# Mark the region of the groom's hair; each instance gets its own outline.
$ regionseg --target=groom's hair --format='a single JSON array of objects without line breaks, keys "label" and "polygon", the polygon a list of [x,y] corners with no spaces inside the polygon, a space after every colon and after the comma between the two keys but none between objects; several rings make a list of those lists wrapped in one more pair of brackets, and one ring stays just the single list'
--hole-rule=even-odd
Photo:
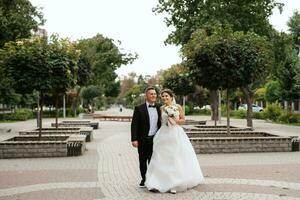
[{"label": "groom's hair", "polygon": [[155,87],[151,86],[150,86],[145,89],[145,93],[146,93],[150,90],[156,90]]}]

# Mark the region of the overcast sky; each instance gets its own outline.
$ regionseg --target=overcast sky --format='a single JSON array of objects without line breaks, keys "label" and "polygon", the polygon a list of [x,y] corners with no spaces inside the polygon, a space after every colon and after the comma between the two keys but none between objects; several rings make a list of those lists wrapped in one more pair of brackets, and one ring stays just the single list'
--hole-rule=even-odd
[{"label": "overcast sky", "polygon": [[[34,6],[42,7],[42,11],[46,20],[44,27],[48,32],[48,34],[57,33],[62,37],[68,37],[73,40],[92,37],[99,33],[105,36],[122,42],[121,47],[124,52],[137,52],[139,57],[132,65],[123,66],[117,70],[118,75],[126,75],[130,72],[134,71],[138,74],[149,75],[154,75],[158,70],[167,68],[171,65],[180,62],[180,58],[178,54],[179,48],[174,46],[165,46],[163,42],[171,30],[165,26],[162,15],[156,15],[152,12],[152,8],[157,4],[157,0],[65,0],[30,0]],[[273,16],[269,19],[276,29],[280,31],[287,31],[286,21],[292,16],[294,10],[300,10],[300,0],[278,0],[286,4],[282,14],[275,10]]]}]

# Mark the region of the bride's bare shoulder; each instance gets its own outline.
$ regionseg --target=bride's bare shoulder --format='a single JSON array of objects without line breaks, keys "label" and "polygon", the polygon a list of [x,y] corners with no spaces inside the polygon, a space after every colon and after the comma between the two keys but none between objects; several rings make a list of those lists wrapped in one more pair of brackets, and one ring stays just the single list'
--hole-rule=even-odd
[{"label": "bride's bare shoulder", "polygon": [[178,107],[178,109],[182,109],[182,106],[180,104],[176,104],[176,107]]}]

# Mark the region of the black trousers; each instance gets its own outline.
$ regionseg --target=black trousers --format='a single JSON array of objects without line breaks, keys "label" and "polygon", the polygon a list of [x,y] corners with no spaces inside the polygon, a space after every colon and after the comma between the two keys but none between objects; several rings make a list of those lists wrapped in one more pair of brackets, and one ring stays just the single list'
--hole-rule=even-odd
[{"label": "black trousers", "polygon": [[139,160],[139,164],[141,176],[144,181],[146,180],[146,178],[147,164],[149,164],[152,155],[153,147],[153,136],[148,136],[150,137],[142,138],[139,142],[138,148]]}]

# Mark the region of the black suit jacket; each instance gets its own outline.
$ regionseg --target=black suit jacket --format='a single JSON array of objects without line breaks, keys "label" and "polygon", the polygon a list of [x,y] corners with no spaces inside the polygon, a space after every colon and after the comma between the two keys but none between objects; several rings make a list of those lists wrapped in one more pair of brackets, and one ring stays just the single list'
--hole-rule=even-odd
[{"label": "black suit jacket", "polygon": [[[134,112],[132,119],[131,128],[131,141],[139,141],[144,138],[147,137],[150,129],[150,123],[149,116],[146,103],[140,105],[135,107]],[[157,121],[158,129],[159,129],[161,125],[161,116],[160,105],[155,103],[158,114],[158,123]]]}]

